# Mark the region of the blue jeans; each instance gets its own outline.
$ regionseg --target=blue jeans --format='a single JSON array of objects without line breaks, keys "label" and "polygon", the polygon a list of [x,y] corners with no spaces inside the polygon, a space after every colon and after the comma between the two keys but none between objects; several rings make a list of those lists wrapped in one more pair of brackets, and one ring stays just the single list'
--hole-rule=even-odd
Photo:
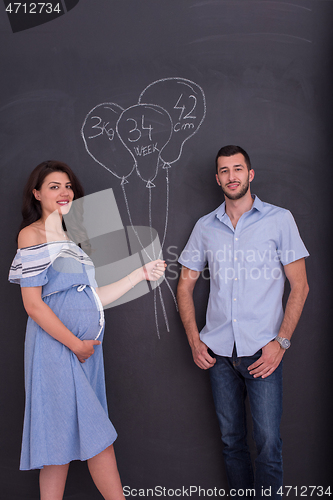
[{"label": "blue jeans", "polygon": [[[254,378],[246,369],[261,356],[261,350],[249,357],[237,357],[235,348],[231,358],[216,355],[216,364],[209,370],[216,412],[218,417],[224,447],[223,451],[229,485],[229,489],[255,489],[257,498],[282,499],[276,492],[283,482],[282,457],[282,442],[280,436],[280,424],[282,413],[282,363],[268,378]],[[247,439],[245,399],[248,393],[253,423],[254,438],[257,449],[257,457],[255,461],[255,475],[253,469]],[[244,498],[244,494],[241,494],[232,498]],[[266,496],[262,493],[264,489]]]}]

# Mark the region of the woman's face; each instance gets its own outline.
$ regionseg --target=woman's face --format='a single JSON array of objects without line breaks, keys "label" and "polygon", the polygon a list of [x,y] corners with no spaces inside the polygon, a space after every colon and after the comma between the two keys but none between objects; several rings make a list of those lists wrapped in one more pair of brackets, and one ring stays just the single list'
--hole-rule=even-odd
[{"label": "woman's face", "polygon": [[33,193],[36,199],[40,201],[42,211],[42,215],[44,219],[57,210],[61,214],[68,214],[74,195],[69,177],[66,173],[59,171],[50,173],[46,176],[40,190],[34,190]]}]

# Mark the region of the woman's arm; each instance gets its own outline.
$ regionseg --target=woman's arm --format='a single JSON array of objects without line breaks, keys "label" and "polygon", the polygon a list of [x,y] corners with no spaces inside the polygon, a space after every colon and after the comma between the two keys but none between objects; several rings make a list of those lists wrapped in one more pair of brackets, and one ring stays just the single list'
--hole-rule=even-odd
[{"label": "woman's arm", "polygon": [[97,288],[96,291],[100,299],[103,306],[104,306],[116,300],[123,295],[140,282],[144,280],[156,281],[162,277],[164,273],[166,265],[164,261],[159,259],[148,263],[132,272],[125,277],[118,281],[102,287]]},{"label": "woman's arm", "polygon": [[[80,362],[83,362],[91,356],[94,352],[94,345],[98,345],[102,342],[93,340],[86,340],[82,341],[75,336],[60,320],[48,305],[43,302],[41,295],[42,286],[37,287],[22,287],[21,290],[24,306],[28,315],[44,330],[50,335],[70,349],[78,358]],[[35,245],[42,243],[40,232],[33,226],[28,226],[20,231],[18,238],[18,247],[22,248]]]},{"label": "woman's arm", "polygon": [[91,356],[94,352],[94,345],[98,345],[102,342],[94,340],[80,340],[65,326],[48,305],[44,303],[41,297],[41,286],[37,287],[22,287],[21,289],[24,307],[28,315],[45,331],[55,339],[63,344],[71,350],[78,358],[80,362],[83,362]]}]

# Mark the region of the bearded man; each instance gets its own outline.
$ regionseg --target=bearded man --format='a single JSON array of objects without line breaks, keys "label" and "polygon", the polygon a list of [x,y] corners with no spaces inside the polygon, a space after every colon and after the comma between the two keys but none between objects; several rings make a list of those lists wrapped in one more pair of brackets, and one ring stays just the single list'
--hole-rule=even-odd
[{"label": "bearded man", "polygon": [[[192,352],[194,361],[200,369],[209,370],[214,401],[224,446],[223,452],[230,491],[234,498],[242,498],[245,490],[251,490],[256,498],[281,499],[283,476],[280,425],[282,410],[282,358],[291,344],[290,340],[301,314],[308,292],[305,262],[308,253],[300,237],[295,221],[288,210],[263,202],[256,196],[251,194],[250,187],[254,174],[248,153],[238,146],[225,146],[219,150],[216,159],[216,180],[226,200],[213,212],[199,219],[179,259],[182,269],[177,292],[180,314]],[[210,292],[206,316],[206,324],[200,333],[196,324],[193,291],[200,274],[208,263],[210,274]],[[257,455],[253,469],[247,441],[245,401],[247,394],[250,404]],[[290,291],[284,312],[282,305],[282,299],[286,277],[290,285]]]}]

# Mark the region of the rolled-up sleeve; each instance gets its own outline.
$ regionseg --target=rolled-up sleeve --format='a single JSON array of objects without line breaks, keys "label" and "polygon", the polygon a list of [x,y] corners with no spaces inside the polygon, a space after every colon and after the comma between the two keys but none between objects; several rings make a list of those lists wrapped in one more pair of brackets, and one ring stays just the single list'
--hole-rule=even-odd
[{"label": "rolled-up sleeve", "polygon": [[309,256],[309,254],[301,238],[295,221],[292,215],[289,211],[285,211],[283,220],[281,225],[280,234],[279,250],[280,256],[280,260],[283,265],[286,265],[291,263],[302,258],[305,258]]}]

